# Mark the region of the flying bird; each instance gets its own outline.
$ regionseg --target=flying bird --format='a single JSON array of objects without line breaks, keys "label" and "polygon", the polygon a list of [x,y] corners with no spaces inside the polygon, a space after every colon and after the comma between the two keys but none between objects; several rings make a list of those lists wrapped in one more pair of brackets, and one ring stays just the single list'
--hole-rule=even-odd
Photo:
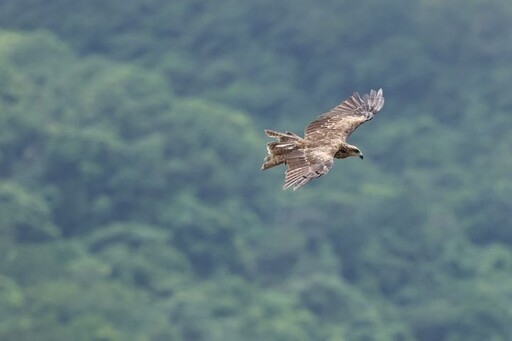
[{"label": "flying bird", "polygon": [[287,165],[283,190],[292,186],[296,190],[312,180],[328,173],[333,165],[334,158],[343,159],[352,156],[356,156],[363,159],[363,155],[358,147],[348,144],[347,140],[351,133],[361,124],[372,119],[377,112],[381,110],[384,104],[383,89],[371,90],[369,94],[365,94],[361,97],[357,92],[329,111],[321,115],[306,127],[303,138],[291,132],[282,133],[269,130],[265,130],[266,135],[277,140],[267,143],[268,155],[265,159],[261,169],[265,170],[283,164]]}]

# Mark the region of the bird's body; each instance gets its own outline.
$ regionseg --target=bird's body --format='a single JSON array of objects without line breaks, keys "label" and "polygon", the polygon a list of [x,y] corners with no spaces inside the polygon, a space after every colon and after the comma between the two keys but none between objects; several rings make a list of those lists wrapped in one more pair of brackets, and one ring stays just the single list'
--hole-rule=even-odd
[{"label": "bird's body", "polygon": [[362,97],[356,93],[328,112],[322,115],[308,125],[305,130],[304,138],[290,132],[281,133],[265,129],[265,134],[278,140],[267,143],[268,154],[262,167],[262,171],[281,164],[287,164],[283,189],[293,186],[294,190],[299,188],[311,180],[326,174],[332,166],[334,158],[342,159],[352,156],[364,157],[358,148],[346,142],[351,133],[361,124],[371,119],[384,106],[384,99],[382,89],[378,91],[372,90]]}]

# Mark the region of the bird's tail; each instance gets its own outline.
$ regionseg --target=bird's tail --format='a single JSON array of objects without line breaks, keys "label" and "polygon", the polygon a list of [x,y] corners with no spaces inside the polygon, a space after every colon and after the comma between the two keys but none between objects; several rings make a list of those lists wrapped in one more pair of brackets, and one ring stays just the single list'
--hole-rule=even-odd
[{"label": "bird's tail", "polygon": [[261,168],[263,170],[285,163],[287,158],[289,154],[295,150],[299,149],[303,144],[303,139],[299,136],[293,133],[289,132],[282,133],[269,130],[264,130],[267,136],[275,138],[278,141],[269,142],[267,145],[267,150],[269,155],[264,159],[264,162]]}]

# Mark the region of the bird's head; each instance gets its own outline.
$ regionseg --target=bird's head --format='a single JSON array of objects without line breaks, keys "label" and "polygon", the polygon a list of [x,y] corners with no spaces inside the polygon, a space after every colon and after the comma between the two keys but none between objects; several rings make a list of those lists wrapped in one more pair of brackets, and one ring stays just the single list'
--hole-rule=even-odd
[{"label": "bird's head", "polygon": [[352,145],[349,149],[349,155],[352,156],[356,156],[363,160],[364,156],[361,151],[357,147],[353,146]]}]

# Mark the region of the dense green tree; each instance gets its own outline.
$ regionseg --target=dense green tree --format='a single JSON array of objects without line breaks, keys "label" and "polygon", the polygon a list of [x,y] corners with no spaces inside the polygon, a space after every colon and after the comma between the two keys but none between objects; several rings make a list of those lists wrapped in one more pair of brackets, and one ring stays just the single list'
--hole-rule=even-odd
[{"label": "dense green tree", "polygon": [[[261,1],[249,3],[233,1],[53,1],[3,0],[0,7],[0,65],[0,339],[13,340],[413,340],[507,340],[512,334],[511,291],[512,257],[510,223],[512,98],[505,92],[512,79],[510,46],[512,11],[507,0],[434,2],[404,0],[355,2],[332,0],[315,3],[304,0]],[[382,113],[352,136],[351,141],[362,148],[366,160],[349,159],[337,162],[331,173],[296,192],[281,192],[282,170],[258,171],[266,150],[262,128],[300,132],[313,116],[331,108],[354,90],[362,91],[383,86],[387,102]]]}]

